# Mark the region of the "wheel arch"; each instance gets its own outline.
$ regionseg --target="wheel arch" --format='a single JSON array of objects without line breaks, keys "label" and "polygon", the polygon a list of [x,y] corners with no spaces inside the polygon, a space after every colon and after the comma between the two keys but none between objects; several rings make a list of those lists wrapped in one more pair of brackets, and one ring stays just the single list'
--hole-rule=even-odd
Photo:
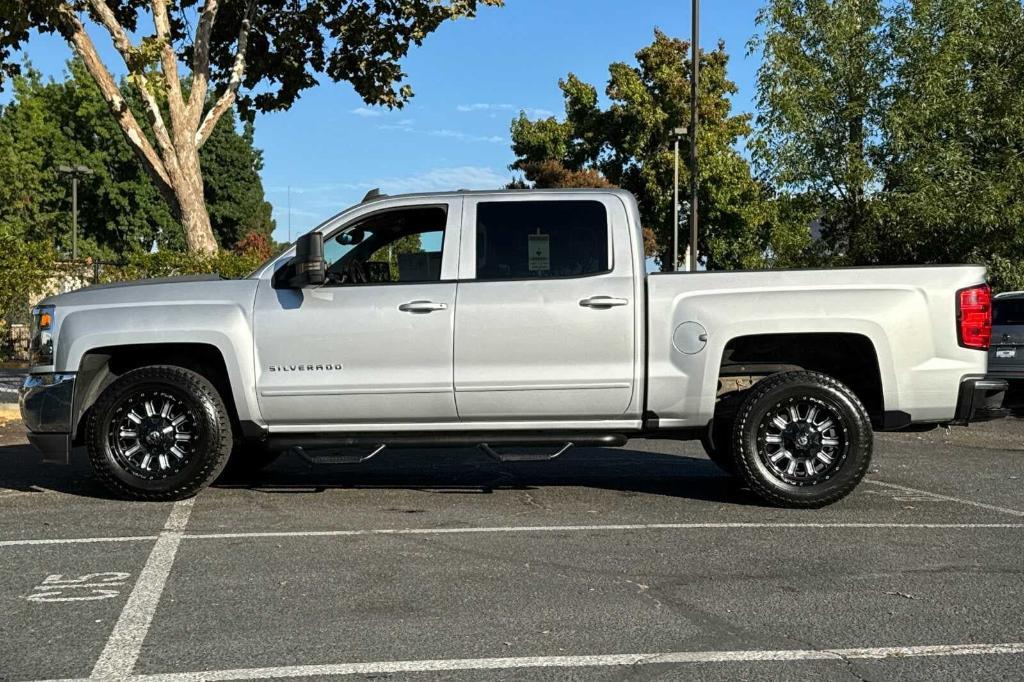
[{"label": "wheel arch", "polygon": [[[766,376],[782,371],[802,369],[829,375],[849,386],[865,406],[876,428],[889,428],[901,425],[902,417],[894,411],[886,396],[888,386],[879,350],[874,340],[863,333],[823,331],[819,332],[788,332],[748,334],[733,337],[725,343],[717,370],[717,399],[730,392],[747,388]],[[749,382],[746,387],[742,384],[745,378]]]},{"label": "wheel arch", "polygon": [[82,427],[91,408],[104,390],[117,378],[134,369],[152,365],[172,365],[195,371],[209,380],[220,394],[235,428],[239,428],[250,418],[247,407],[233,385],[225,357],[221,349],[211,343],[193,342],[156,342],[124,344],[92,348],[82,354],[76,379],[72,408],[72,437],[76,444],[80,443],[84,431]]}]

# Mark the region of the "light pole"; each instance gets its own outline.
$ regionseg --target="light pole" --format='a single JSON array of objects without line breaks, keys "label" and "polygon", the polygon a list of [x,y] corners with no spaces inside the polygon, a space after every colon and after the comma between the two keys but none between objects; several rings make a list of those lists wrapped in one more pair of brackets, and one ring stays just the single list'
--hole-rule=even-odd
[{"label": "light pole", "polygon": [[700,56],[699,45],[699,18],[700,0],[692,0],[692,39],[691,43],[692,53],[691,64],[692,68],[691,85],[691,120],[690,125],[691,187],[690,251],[689,266],[690,272],[695,272],[697,268],[698,213],[698,162],[697,158],[698,110],[699,60]]},{"label": "light pole", "polygon": [[679,146],[681,138],[687,134],[687,127],[677,127],[672,130],[672,135],[674,146],[674,172],[673,215],[673,272],[679,271],[679,253],[678,249],[679,215]]},{"label": "light pole", "polygon": [[79,176],[89,175],[93,174],[92,168],[82,165],[78,165],[70,166],[62,165],[57,168],[59,172],[71,175],[72,181],[72,215],[73,219],[72,234],[72,260],[76,262],[78,258],[77,245],[77,224],[78,220],[77,193],[78,180]]}]

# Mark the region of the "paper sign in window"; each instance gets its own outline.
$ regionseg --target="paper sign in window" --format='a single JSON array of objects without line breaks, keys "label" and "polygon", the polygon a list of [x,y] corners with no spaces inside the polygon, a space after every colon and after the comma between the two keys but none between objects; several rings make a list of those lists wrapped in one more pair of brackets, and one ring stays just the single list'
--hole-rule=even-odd
[{"label": "paper sign in window", "polygon": [[550,270],[550,242],[549,235],[543,234],[528,235],[528,269],[531,271],[546,271]]}]

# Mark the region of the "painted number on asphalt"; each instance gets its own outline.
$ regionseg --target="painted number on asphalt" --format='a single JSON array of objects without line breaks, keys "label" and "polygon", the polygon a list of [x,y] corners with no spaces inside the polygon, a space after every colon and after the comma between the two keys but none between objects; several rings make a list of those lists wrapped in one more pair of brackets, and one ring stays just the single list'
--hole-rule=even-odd
[{"label": "painted number on asphalt", "polygon": [[49,575],[25,598],[35,602],[66,602],[103,600],[117,597],[129,578],[131,573],[113,572],[90,573],[76,578],[56,574]]}]

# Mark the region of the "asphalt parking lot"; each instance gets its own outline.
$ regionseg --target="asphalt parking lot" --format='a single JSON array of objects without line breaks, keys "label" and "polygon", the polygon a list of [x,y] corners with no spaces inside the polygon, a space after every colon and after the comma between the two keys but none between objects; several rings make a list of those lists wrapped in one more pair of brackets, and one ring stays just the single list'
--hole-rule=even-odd
[{"label": "asphalt parking lot", "polygon": [[311,467],[287,457],[251,481],[209,488],[191,502],[148,504],[110,500],[91,479],[81,452],[70,468],[38,465],[17,424],[0,430],[0,680],[87,678],[162,680],[267,679],[533,680],[676,679],[1022,679],[1024,665],[1024,422],[1008,420],[969,429],[879,436],[870,477],[851,497],[826,510],[796,511],[765,508],[712,466],[697,444],[639,440],[617,450],[578,449],[551,463],[496,464],[473,451],[395,451],[358,467]]}]

